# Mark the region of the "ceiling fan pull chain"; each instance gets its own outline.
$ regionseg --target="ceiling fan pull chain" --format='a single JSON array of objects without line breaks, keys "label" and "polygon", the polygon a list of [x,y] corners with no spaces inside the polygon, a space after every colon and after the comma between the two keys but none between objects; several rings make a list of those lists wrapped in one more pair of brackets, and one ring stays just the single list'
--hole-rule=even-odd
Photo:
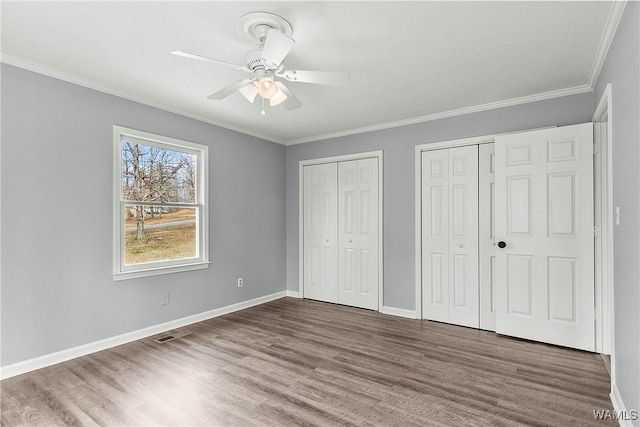
[{"label": "ceiling fan pull chain", "polygon": [[265,110],[264,111],[265,98],[262,98],[262,108],[261,115],[264,115],[262,116],[266,115]]}]

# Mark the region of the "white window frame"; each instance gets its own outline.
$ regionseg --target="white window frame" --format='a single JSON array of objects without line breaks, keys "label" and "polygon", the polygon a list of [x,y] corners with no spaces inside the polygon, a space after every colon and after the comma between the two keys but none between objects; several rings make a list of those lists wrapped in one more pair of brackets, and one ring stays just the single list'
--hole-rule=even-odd
[{"label": "white window frame", "polygon": [[[210,263],[209,256],[208,205],[208,146],[114,125],[113,130],[114,141],[113,160],[113,280],[117,281],[142,277],[208,268]],[[184,203],[171,203],[143,202],[135,201],[135,205],[154,206],[183,206],[188,205],[197,208],[196,227],[196,256],[191,258],[143,263],[141,264],[125,265],[124,260],[125,241],[124,218],[124,207],[134,202],[122,199],[122,151],[121,144],[123,137],[138,141],[145,145],[188,153],[196,157],[196,192],[194,204]]]}]

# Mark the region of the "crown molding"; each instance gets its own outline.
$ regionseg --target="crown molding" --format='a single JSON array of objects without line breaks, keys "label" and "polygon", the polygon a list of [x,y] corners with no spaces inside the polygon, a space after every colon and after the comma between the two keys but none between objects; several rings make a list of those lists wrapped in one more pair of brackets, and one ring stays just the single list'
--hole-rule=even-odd
[{"label": "crown molding", "polygon": [[289,146],[304,143],[324,140],[357,134],[399,127],[463,115],[490,110],[556,98],[584,93],[594,90],[587,85],[582,85],[574,87],[552,91],[494,102],[452,110],[396,121],[375,125],[351,129],[337,132],[290,140],[286,141],[285,145]]},{"label": "crown molding", "polygon": [[236,127],[213,120],[209,118],[185,112],[150,100],[142,97],[133,96],[129,94],[112,89],[82,78],[75,75],[9,55],[0,52],[0,62],[40,74],[61,80],[84,87],[155,108],[213,125],[222,128],[258,138],[263,140],[286,145],[284,140],[262,134],[243,128]]},{"label": "crown molding", "polygon": [[592,67],[586,85],[553,91],[517,98],[458,109],[422,116],[414,118],[336,132],[285,141],[286,146],[335,138],[420,123],[467,114],[539,101],[588,92],[594,89],[612,43],[628,0],[614,0],[611,7]]},{"label": "crown molding", "polygon": [[102,92],[169,112],[268,141],[288,146],[317,141],[388,129],[458,116],[556,98],[588,92],[593,90],[603,66],[628,0],[614,0],[612,4],[593,64],[586,84],[579,86],[499,101],[395,121],[323,134],[288,140],[265,135],[243,128],[236,127],[201,116],[185,112],[150,100],[114,90],[86,80],[74,75],[5,54],[0,54],[0,62],[4,63]]},{"label": "crown molding", "polygon": [[625,8],[628,0],[622,0],[613,2],[598,48],[594,62],[588,78],[587,86],[594,89],[605,61]]}]

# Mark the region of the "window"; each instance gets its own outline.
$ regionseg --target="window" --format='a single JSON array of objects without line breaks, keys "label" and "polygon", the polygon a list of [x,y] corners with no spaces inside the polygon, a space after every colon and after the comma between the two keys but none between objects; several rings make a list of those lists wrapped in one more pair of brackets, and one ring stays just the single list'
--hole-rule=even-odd
[{"label": "window", "polygon": [[208,268],[208,238],[207,187],[208,147],[206,146],[121,127],[114,125],[114,280],[118,280],[204,268]]}]

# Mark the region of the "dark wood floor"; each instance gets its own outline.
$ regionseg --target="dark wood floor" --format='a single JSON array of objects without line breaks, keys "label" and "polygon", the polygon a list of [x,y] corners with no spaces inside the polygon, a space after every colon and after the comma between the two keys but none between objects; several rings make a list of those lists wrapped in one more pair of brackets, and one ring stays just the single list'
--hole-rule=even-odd
[{"label": "dark wood floor", "polygon": [[502,337],[488,332],[425,321],[398,318],[368,311],[312,301],[287,298],[189,326],[190,335],[160,345],[149,338],[2,381],[1,418],[2,426],[27,425],[300,425],[487,426],[526,425],[539,426],[616,425],[594,420],[593,409],[612,409],[608,396],[609,378],[600,355]]}]

